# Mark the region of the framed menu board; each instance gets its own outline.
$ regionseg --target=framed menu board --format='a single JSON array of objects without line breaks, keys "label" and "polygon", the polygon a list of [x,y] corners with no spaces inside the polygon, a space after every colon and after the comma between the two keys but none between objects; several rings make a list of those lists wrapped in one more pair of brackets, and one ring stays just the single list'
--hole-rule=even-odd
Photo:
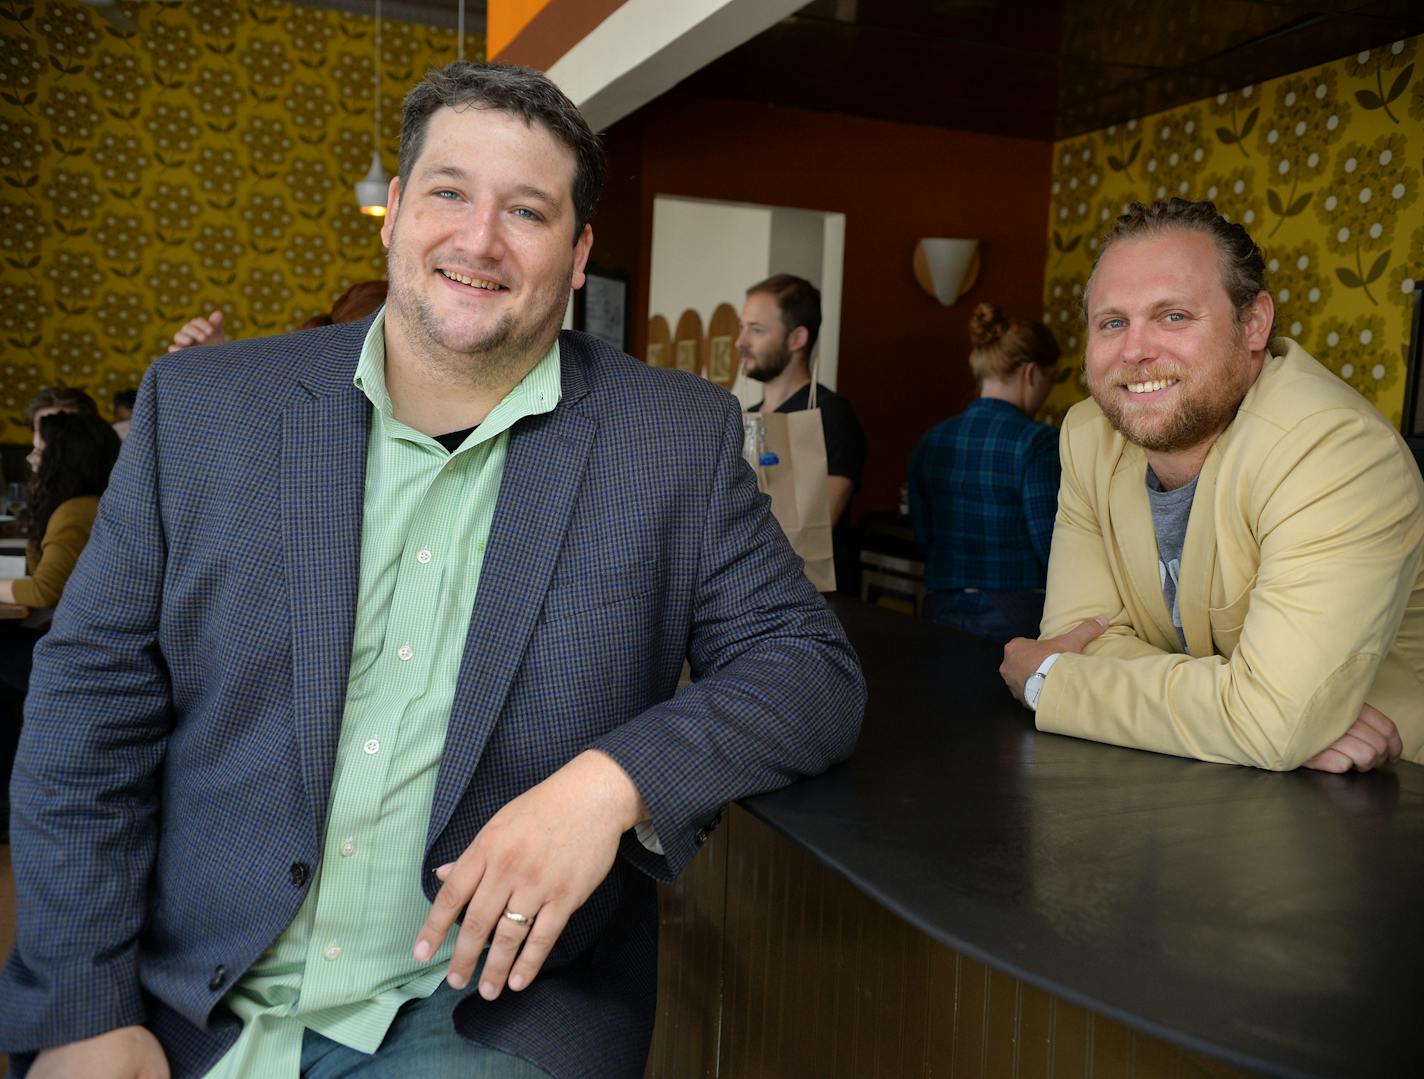
[{"label": "framed menu board", "polygon": [[649,321],[645,361],[649,367],[668,367],[674,365],[671,345],[672,333],[666,318],[661,315],[653,315]]},{"label": "framed menu board", "polygon": [[730,390],[738,371],[738,365],[735,342],[740,330],[740,319],[737,310],[727,303],[717,305],[709,320],[707,333],[708,341],[708,355],[706,377]]},{"label": "framed menu board", "polygon": [[627,329],[626,316],[629,288],[628,275],[620,271],[590,268],[586,268],[586,280],[583,288],[574,293],[574,328],[595,336],[622,350],[627,350]]},{"label": "framed menu board", "polygon": [[701,318],[698,312],[692,309],[686,309],[679,318],[674,335],[674,349],[672,366],[685,371],[701,374],[705,369],[705,353],[706,345]]}]

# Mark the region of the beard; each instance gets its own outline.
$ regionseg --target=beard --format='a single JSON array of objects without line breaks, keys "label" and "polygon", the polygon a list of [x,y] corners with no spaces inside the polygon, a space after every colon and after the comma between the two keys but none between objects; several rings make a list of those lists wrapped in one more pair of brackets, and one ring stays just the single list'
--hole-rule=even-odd
[{"label": "beard", "polygon": [[[507,310],[494,320],[471,325],[439,315],[429,295],[416,287],[422,275],[431,271],[398,252],[394,241],[387,255],[389,289],[387,303],[398,313],[413,345],[422,350],[428,363],[444,372],[453,381],[464,383],[506,379],[511,372],[521,374],[546,351],[562,324],[571,289],[573,254],[571,249],[568,271],[531,296],[524,311]],[[471,267],[471,276],[479,276],[478,269]]]},{"label": "beard", "polygon": [[[1130,441],[1151,452],[1170,453],[1192,448],[1221,433],[1232,422],[1249,387],[1249,367],[1244,363],[1239,366],[1239,377],[1230,377],[1236,369],[1222,365],[1213,365],[1211,369],[1195,368],[1195,378],[1184,378],[1181,370],[1155,369],[1150,372],[1115,373],[1102,380],[1090,380],[1089,391],[1113,427]],[[1171,378],[1179,379],[1171,402],[1135,404],[1118,390],[1126,383]]]},{"label": "beard", "polygon": [[[784,371],[791,361],[792,355],[790,351],[783,348],[767,354],[758,362],[752,354],[743,352],[744,371],[748,378],[764,383],[774,380]],[[750,365],[745,362],[751,360]]]}]

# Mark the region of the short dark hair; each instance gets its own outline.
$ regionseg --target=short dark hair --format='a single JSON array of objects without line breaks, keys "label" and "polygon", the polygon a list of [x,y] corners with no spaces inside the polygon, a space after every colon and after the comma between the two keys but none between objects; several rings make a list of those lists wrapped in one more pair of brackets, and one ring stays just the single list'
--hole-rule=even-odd
[{"label": "short dark hair", "polygon": [[33,544],[40,545],[54,511],[65,501],[77,497],[102,494],[106,488],[110,473],[120,451],[121,441],[112,426],[95,415],[85,412],[60,412],[44,416],[39,421],[39,433],[44,446],[38,467],[28,481],[25,520],[27,536]]},{"label": "short dark hair", "polygon": [[746,295],[769,294],[777,304],[785,330],[788,334],[800,325],[808,329],[808,340],[804,351],[809,358],[818,337],[821,320],[821,295],[818,289],[805,279],[794,275],[781,273],[774,275],[746,289]]},{"label": "short dark hair", "polygon": [[80,412],[95,416],[99,415],[97,405],[87,392],[78,387],[59,386],[42,388],[27,402],[26,417],[28,426],[33,427],[36,414],[43,411],[55,409],[68,412]]},{"label": "short dark hair", "polygon": [[113,396],[112,403],[114,408],[125,408],[132,410],[136,404],[137,390],[133,388],[119,389]]},{"label": "short dark hair", "polygon": [[405,97],[400,138],[399,169],[402,180],[409,177],[422,150],[429,119],[441,107],[471,107],[495,109],[515,114],[531,125],[539,123],[573,153],[576,162],[572,188],[575,213],[575,242],[596,211],[606,172],[606,159],[602,146],[575,105],[544,74],[526,67],[458,61],[429,72]]},{"label": "short dark hair", "polygon": [[[1157,201],[1150,204],[1134,203],[1128,205],[1102,240],[1093,269],[1094,274],[1108,248],[1118,240],[1173,231],[1197,231],[1213,239],[1220,256],[1222,282],[1240,322],[1261,291],[1267,291],[1265,260],[1262,251],[1243,226],[1228,221],[1210,201],[1194,201],[1174,197],[1168,201]],[[1083,305],[1085,318],[1092,281],[1090,274],[1088,288],[1084,290]]]}]

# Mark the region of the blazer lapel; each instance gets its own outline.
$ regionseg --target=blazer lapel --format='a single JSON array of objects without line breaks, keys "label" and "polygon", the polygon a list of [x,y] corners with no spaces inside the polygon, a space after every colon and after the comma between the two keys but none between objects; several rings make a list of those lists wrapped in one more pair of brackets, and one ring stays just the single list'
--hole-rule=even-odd
[{"label": "blazer lapel", "polygon": [[1162,591],[1156,538],[1146,487],[1146,459],[1141,449],[1129,443],[1120,456],[1110,484],[1110,515],[1111,531],[1137,600],[1157,630],[1160,646],[1169,642],[1174,651],[1177,646],[1177,637]]},{"label": "blazer lapel", "polygon": [[[302,379],[311,396],[297,399],[283,412],[281,459],[281,516],[292,635],[294,717],[304,780],[319,836],[324,823],[345,700],[359,586],[360,536],[370,404],[351,381],[361,338],[354,342],[337,340]],[[369,320],[356,324],[364,330]]]},{"label": "blazer lapel", "polygon": [[1210,449],[1197,481],[1184,542],[1178,588],[1178,605],[1188,650],[1193,657],[1209,656],[1214,652],[1209,615],[1210,590],[1216,567],[1217,541],[1215,530],[1215,491],[1222,461],[1223,444],[1230,436],[1230,428]]},{"label": "blazer lapel", "polygon": [[462,660],[432,810],[428,843],[440,835],[469,783],[487,740],[501,712],[543,605],[593,446],[598,424],[579,405],[587,391],[580,369],[580,357],[564,335],[561,402],[552,412],[520,420],[510,431],[506,463]]}]

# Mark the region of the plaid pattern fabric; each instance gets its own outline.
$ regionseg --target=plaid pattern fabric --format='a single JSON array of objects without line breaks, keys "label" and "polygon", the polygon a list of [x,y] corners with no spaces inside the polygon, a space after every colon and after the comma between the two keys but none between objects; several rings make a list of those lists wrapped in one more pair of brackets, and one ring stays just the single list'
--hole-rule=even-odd
[{"label": "plaid pattern fabric", "polygon": [[1060,477],[1057,429],[1034,421],[1009,402],[980,397],[962,413],[933,427],[921,440],[910,462],[910,500],[912,521],[917,540],[926,554],[926,586],[932,591],[966,588],[1001,590],[1044,588]]},{"label": "plaid pattern fabric", "polygon": [[[146,1020],[163,1043],[176,1077],[202,1075],[236,1039],[237,1024],[213,1005],[294,918],[318,863],[352,652],[369,405],[351,379],[368,320],[279,338],[214,346],[159,359],[144,378],[132,427],[94,529],[37,659],[13,786],[13,850],[19,909],[18,944],[0,980],[0,1049],[21,1053]],[[628,835],[613,871],[569,924],[540,978],[526,991],[462,1004],[454,1017],[461,1032],[561,1076],[641,1075],[655,996],[656,902],[650,877],[672,878],[704,843],[723,803],[823,769],[852,750],[864,704],[864,680],[840,626],[808,583],[740,455],[742,422],[732,396],[693,375],[650,369],[589,337],[561,336],[561,404],[511,428],[504,475],[467,635],[427,831],[421,885],[433,897],[435,867],[456,857],[497,809],[590,745],[608,751],[640,787],[665,853],[655,857]],[[684,656],[696,681],[674,697]]]}]

